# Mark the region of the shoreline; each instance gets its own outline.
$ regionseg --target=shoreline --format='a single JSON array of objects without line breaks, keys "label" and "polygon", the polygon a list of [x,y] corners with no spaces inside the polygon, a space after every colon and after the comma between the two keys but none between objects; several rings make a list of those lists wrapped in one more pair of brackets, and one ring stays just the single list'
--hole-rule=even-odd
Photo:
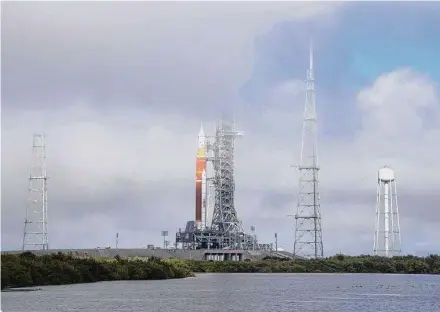
[{"label": "shoreline", "polygon": [[318,260],[289,260],[268,258],[254,261],[205,261],[174,259],[163,259],[155,258],[131,260],[122,259],[118,256],[112,259],[85,259],[75,258],[71,255],[61,253],[41,256],[37,256],[29,252],[19,254],[2,255],[1,260],[1,290],[6,292],[17,291],[38,291],[27,287],[63,285],[109,281],[150,280],[178,279],[191,277],[205,273],[221,273],[244,274],[257,273],[262,274],[275,273],[284,274],[288,273],[303,274],[391,274],[436,275],[440,274],[440,255],[432,255],[425,257],[404,256],[389,258],[366,256],[348,256],[340,255]]},{"label": "shoreline", "polygon": [[348,273],[359,274],[363,273],[370,274],[425,274],[436,275],[440,274],[440,255],[432,255],[425,257],[403,256],[389,258],[373,256],[353,256],[337,255],[332,257],[316,260],[312,259],[308,260],[289,260],[268,258],[256,261],[233,262],[223,261],[216,262],[208,261],[187,261],[187,265],[193,273],[295,273],[307,273],[311,274],[322,273],[329,273],[344,274]]},{"label": "shoreline", "polygon": [[[6,288],[1,290],[1,292],[27,292],[40,291],[43,289],[41,288],[31,289],[26,287],[20,288],[22,287],[17,287],[13,288]],[[35,287],[37,287],[36,285]]]}]

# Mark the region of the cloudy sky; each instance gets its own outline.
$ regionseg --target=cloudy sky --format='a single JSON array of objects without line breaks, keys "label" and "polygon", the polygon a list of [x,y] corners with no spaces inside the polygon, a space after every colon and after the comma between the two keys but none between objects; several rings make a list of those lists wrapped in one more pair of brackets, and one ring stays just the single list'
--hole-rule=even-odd
[{"label": "cloudy sky", "polygon": [[160,230],[167,230],[172,234],[194,216],[194,182],[197,135],[202,119],[207,133],[213,134],[216,120],[224,110],[235,108],[238,127],[246,134],[237,143],[236,166],[236,208],[246,230],[255,225],[261,242],[273,242],[273,232],[279,232],[279,245],[289,250],[293,248],[293,220],[285,215],[295,213],[298,173],[288,166],[299,161],[302,111],[304,105],[303,82],[306,74],[309,36],[314,37],[319,131],[324,251],[326,255],[342,252],[348,254],[371,253],[373,241],[377,169],[388,164],[396,170],[403,248],[406,253],[422,255],[440,251],[440,146],[440,62],[439,3],[427,3],[253,3],[150,3],[146,2],[16,3],[2,3],[2,128],[2,213],[2,250],[20,248],[27,197],[28,177],[33,132],[45,132],[47,150],[50,248],[81,248],[114,245],[115,235],[119,231],[120,247],[137,247],[161,243]]}]

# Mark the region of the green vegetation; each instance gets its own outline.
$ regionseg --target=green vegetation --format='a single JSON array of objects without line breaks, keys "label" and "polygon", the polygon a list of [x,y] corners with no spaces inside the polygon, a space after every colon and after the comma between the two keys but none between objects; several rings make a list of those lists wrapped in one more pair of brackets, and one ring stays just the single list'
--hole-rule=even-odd
[{"label": "green vegetation", "polygon": [[250,273],[254,272],[265,273],[382,273],[419,274],[440,274],[440,255],[432,255],[424,258],[420,257],[408,256],[388,258],[369,256],[361,256],[353,257],[340,255],[320,260],[287,260],[268,258],[258,261],[244,261],[240,262],[224,261],[202,261],[171,259],[165,260],[154,258],[146,260],[124,260],[118,257],[114,259],[83,259],[75,258],[70,255],[61,253],[43,256],[36,256],[28,251],[18,255],[9,254],[1,256],[1,288],[67,284],[119,280],[143,280],[181,278],[193,276],[193,272],[236,273]]},{"label": "green vegetation", "polygon": [[26,252],[18,255],[8,254],[1,256],[1,289],[9,287],[21,287],[45,285],[55,285],[79,283],[85,283],[101,281],[124,280],[145,280],[179,278],[194,276],[184,262],[174,259],[169,261],[156,258],[151,258],[146,261],[140,260],[129,261],[119,258],[102,260],[73,258],[71,255],[61,253],[42,256],[37,256],[29,252]]},{"label": "green vegetation", "polygon": [[332,257],[320,260],[286,260],[266,258],[260,261],[250,261],[236,262],[226,261],[222,262],[206,261],[187,261],[189,268],[194,272],[238,273],[250,273],[254,272],[265,273],[389,273],[412,274],[440,274],[440,255],[432,255],[425,258],[410,256],[406,256],[389,258],[369,256],[359,256],[353,257],[341,255],[337,255]]}]

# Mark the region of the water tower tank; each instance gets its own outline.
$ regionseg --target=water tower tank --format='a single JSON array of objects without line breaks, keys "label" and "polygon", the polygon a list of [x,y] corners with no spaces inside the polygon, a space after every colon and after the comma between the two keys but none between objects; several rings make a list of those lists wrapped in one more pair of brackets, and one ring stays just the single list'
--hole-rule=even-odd
[{"label": "water tower tank", "polygon": [[385,182],[389,182],[394,181],[395,177],[395,175],[394,170],[390,168],[385,166],[379,170],[378,177],[380,181]]}]

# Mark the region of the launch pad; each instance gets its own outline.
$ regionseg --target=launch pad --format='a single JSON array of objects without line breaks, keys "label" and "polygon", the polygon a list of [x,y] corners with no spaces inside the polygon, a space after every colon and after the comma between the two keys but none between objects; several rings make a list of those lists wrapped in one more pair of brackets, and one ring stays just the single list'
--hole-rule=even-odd
[{"label": "launch pad", "polygon": [[181,244],[182,249],[223,249],[246,250],[271,250],[271,245],[267,245],[258,244],[255,237],[242,231],[243,232],[221,232],[212,228],[196,229],[194,221],[188,221],[184,231],[179,230],[176,234],[176,242]]},{"label": "launch pad", "polygon": [[[216,127],[216,134],[212,137],[206,137],[202,126],[199,135],[199,145],[197,153],[196,180],[196,206],[195,221],[188,221],[183,232],[180,228],[176,235],[176,246],[185,249],[229,249],[252,250],[271,249],[271,245],[258,244],[256,236],[244,232],[242,224],[237,215],[234,198],[235,192],[234,160],[235,146],[235,138],[243,134],[235,130],[235,124],[229,121],[221,120]],[[211,225],[207,224],[207,212],[212,210],[212,218]]]}]

